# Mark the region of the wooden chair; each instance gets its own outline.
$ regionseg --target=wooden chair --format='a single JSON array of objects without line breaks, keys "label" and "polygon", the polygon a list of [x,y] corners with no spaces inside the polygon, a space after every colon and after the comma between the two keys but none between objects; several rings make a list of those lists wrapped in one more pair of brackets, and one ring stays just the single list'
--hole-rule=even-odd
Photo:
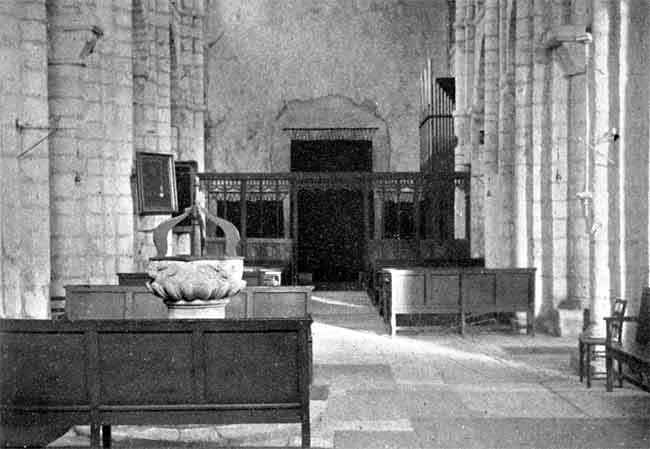
[{"label": "wooden chair", "polygon": [[[583,331],[579,336],[579,373],[581,383],[586,376],[587,384],[587,388],[591,388],[592,375],[595,374],[606,376],[606,371],[601,372],[592,373],[591,366],[591,361],[599,359],[605,359],[605,348],[606,336],[599,330],[595,331],[589,328],[590,319],[588,309],[585,309],[585,314],[583,318]],[[625,314],[627,304],[627,300],[616,298],[612,306],[612,317],[622,318]],[[611,331],[619,338],[622,331],[622,325],[618,322],[611,325],[617,327]],[[622,385],[622,379],[619,378],[619,385]],[[619,365],[619,373],[620,371],[620,363]]]}]

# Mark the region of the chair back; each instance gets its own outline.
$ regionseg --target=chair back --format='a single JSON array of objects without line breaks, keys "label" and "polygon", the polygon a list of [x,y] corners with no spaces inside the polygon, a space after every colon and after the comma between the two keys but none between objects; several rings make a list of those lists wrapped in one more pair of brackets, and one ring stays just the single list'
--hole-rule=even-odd
[{"label": "chair back", "polygon": [[[612,317],[617,318],[624,318],[627,305],[627,300],[616,298],[612,306]],[[623,321],[613,321],[611,325],[612,327],[612,336],[616,338],[620,342],[622,337]]]},{"label": "chair back", "polygon": [[650,341],[650,287],[644,287],[642,291],[641,299],[638,316],[639,317],[636,338],[637,343],[641,345],[647,345]]}]

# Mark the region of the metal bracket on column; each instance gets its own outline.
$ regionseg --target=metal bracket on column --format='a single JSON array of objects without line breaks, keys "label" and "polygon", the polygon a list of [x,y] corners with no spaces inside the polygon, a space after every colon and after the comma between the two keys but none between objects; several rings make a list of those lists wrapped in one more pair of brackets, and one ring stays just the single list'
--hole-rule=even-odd
[{"label": "metal bracket on column", "polygon": [[[20,150],[22,151],[15,157],[18,159],[22,158],[30,152],[35,148],[41,143],[59,130],[68,129],[73,129],[55,126],[39,126],[33,125],[27,122],[24,122],[16,118],[15,125],[21,135]],[[48,131],[46,135],[38,140],[27,148],[23,150],[22,133],[27,130],[41,130]]]},{"label": "metal bracket on column", "polygon": [[541,49],[543,54],[546,55],[550,52],[554,51],[557,57],[558,62],[565,76],[568,77],[586,73],[588,54],[583,46],[592,43],[592,36],[588,27],[580,24],[577,25],[563,25],[552,27],[545,32],[542,38]]}]

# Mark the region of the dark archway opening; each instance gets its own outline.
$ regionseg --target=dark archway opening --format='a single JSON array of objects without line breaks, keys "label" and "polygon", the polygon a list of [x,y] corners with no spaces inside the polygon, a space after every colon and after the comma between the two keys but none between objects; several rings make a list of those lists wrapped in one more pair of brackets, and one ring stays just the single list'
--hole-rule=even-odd
[{"label": "dark archway opening", "polygon": [[[301,189],[298,193],[298,225],[297,268],[299,273],[311,273],[313,284],[326,288],[352,284],[357,281],[359,272],[363,270],[367,243],[364,236],[362,190],[333,186],[326,189]],[[372,142],[363,140],[293,140],[291,146],[291,170],[295,172],[372,172]]]}]

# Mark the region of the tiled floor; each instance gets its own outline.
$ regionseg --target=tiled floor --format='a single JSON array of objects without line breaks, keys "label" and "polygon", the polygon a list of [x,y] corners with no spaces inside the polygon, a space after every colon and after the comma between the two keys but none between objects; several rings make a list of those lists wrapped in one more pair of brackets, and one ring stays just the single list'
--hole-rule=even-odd
[{"label": "tiled floor", "polygon": [[[449,330],[403,333],[391,338],[363,292],[317,292],[313,296],[313,340],[315,393],[312,403],[312,447],[361,449],[384,448],[426,449],[443,448],[650,448],[650,395],[629,385],[606,394],[603,381],[595,381],[590,390],[581,384],[570,366],[569,352],[576,344],[575,340],[539,335],[535,337],[473,327],[465,338]],[[186,441],[204,431],[205,439],[221,444],[268,446],[299,445],[299,427],[290,426],[225,426],[209,429],[183,429]],[[127,429],[131,438],[139,434],[132,429]],[[119,437],[119,428],[113,432]],[[86,437],[70,436],[82,440]]]}]

